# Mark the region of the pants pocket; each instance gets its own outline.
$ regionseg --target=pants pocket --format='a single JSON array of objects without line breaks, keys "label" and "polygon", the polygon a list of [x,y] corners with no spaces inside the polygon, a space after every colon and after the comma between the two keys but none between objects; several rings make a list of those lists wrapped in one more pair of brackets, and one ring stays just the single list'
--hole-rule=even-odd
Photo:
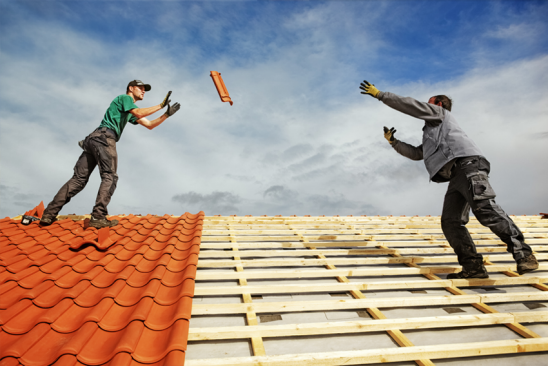
[{"label": "pants pocket", "polygon": [[478,171],[467,175],[470,183],[470,189],[472,194],[473,200],[480,200],[491,199],[496,197],[496,195],[488,180],[488,176],[486,172],[482,171]]},{"label": "pants pocket", "polygon": [[89,139],[99,143],[107,147],[109,146],[108,139],[105,133],[93,133],[87,137],[89,138]]}]

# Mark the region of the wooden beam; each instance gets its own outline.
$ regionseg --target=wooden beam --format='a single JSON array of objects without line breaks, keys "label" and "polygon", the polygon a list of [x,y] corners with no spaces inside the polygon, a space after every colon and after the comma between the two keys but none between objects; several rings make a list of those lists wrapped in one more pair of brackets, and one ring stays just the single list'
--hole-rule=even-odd
[{"label": "wooden beam", "polygon": [[403,289],[413,289],[442,288],[454,286],[463,287],[518,285],[528,284],[533,285],[548,282],[548,277],[517,277],[513,278],[473,279],[444,280],[412,281],[363,282],[304,284],[262,285],[247,286],[243,288],[240,286],[199,286],[199,281],[195,289],[195,296],[216,295],[230,295],[246,293],[253,294],[273,294],[294,293],[335,292],[343,292],[353,290],[363,291]]},{"label": "wooden beam", "polygon": [[[205,219],[195,296],[242,295],[242,304],[195,304],[191,315],[228,314],[246,314],[249,325],[239,327],[191,328],[189,341],[202,341],[214,339],[251,339],[255,357],[225,359],[187,360],[187,365],[195,361],[204,365],[228,364],[247,365],[327,365],[342,363],[363,364],[362,353],[355,357],[347,352],[337,352],[342,356],[352,356],[348,359],[337,358],[337,353],[277,356],[260,356],[253,343],[260,343],[264,353],[263,337],[280,337],[386,331],[401,348],[396,349],[396,356],[384,350],[374,350],[373,363],[398,361],[398,357],[424,365],[434,365],[430,360],[440,353],[449,358],[480,354],[542,350],[542,343],[535,343],[541,337],[519,322],[547,322],[547,312],[500,313],[487,304],[548,300],[547,277],[519,276],[504,243],[472,217],[467,226],[481,253],[494,253],[483,257],[490,263],[500,260],[511,263],[488,264],[488,272],[503,272],[508,278],[444,280],[435,274],[460,272],[452,250],[440,230],[440,217],[268,217],[263,218],[231,217]],[[415,347],[400,330],[409,329],[433,329],[445,327],[467,327],[501,323],[527,339],[495,344],[491,342],[465,344],[457,351],[453,345],[429,346],[434,348]],[[339,310],[343,309],[368,312],[375,320],[305,324],[258,325],[256,314]],[[444,305],[471,305],[486,314],[402,319],[387,319],[380,309],[385,307],[440,306]],[[541,261],[540,270],[548,269],[548,239],[548,220],[541,221],[539,217],[513,217]],[[349,292],[355,299],[314,301],[252,302],[251,294],[309,293]],[[457,296],[417,296],[366,299],[363,290],[442,288]],[[459,288],[473,286],[498,286],[527,284],[544,291],[469,295]],[[249,285],[248,280],[256,279],[285,280],[294,278],[325,279],[337,279],[340,283],[291,283],[279,285]],[[349,277],[399,276],[423,275],[428,281],[368,281],[350,282]],[[238,279],[240,286],[200,286],[200,281],[222,281]],[[324,267],[328,269],[269,269],[280,266],[308,267]],[[362,266],[355,269],[340,269],[335,265]],[[423,265],[429,263],[452,263],[456,265]],[[405,266],[390,268],[385,265],[398,263]],[[244,271],[244,267],[253,267],[259,270]],[[202,266],[219,269],[205,271]],[[252,313],[255,323],[249,320]],[[392,258],[376,257],[385,255]]]},{"label": "wooden beam", "polygon": [[402,307],[448,305],[483,303],[512,302],[535,301],[548,301],[548,293],[544,292],[515,292],[517,293],[500,294],[496,294],[449,296],[428,296],[406,297],[397,297],[373,299],[350,299],[315,301],[266,302],[247,304],[193,304],[192,315],[221,314],[237,314],[246,313],[249,306],[257,313],[297,312],[306,311],[320,311],[354,309],[364,309],[374,307],[378,308],[387,307]]},{"label": "wooden beam", "polygon": [[[325,270],[283,270],[253,271],[248,272],[244,275],[238,272],[224,271],[198,271],[196,280],[236,280],[240,278],[255,279],[278,279],[301,278],[327,278],[337,276],[383,276],[408,275],[446,273],[451,273],[460,272],[461,266],[435,266],[433,267],[407,268],[395,268],[353,269],[349,270],[345,269]],[[490,272],[497,272],[512,271],[517,267],[515,265],[495,265],[487,267]],[[540,263],[539,270],[548,270],[548,263]]]},{"label": "wooden beam", "polygon": [[[428,248],[409,248],[387,249],[378,249],[374,248],[368,249],[330,249],[326,251],[325,249],[319,250],[303,250],[299,249],[295,250],[239,250],[239,257],[295,257],[323,255],[336,256],[388,255],[397,252],[401,254],[440,254],[445,253],[454,254],[453,248],[446,248],[434,247],[431,242]],[[200,259],[233,257],[230,252],[217,250],[206,250],[202,247],[200,253]],[[506,249],[500,246],[495,247],[480,247],[476,250],[481,253],[507,253]],[[535,252],[544,251],[548,251],[548,246],[534,246]]]},{"label": "wooden beam", "polygon": [[[262,339],[260,336],[251,337],[251,343],[254,356],[262,356],[266,355],[266,353]],[[245,288],[247,285],[247,280],[244,278],[240,278],[239,281],[240,288],[243,290],[242,295],[242,299],[245,304],[252,304],[252,298],[249,292],[245,292]],[[246,313],[246,320],[248,326],[257,326],[258,324],[256,314],[251,307],[248,307]],[[239,253],[238,244],[231,234],[231,239],[233,246],[232,251],[233,249],[234,258],[235,262],[240,260]],[[240,273],[244,271],[242,265],[236,265],[236,271]]]},{"label": "wooden beam", "polygon": [[[286,266],[290,267],[303,266],[322,266],[326,265],[326,259],[322,258],[319,259],[279,259],[275,260],[271,259],[233,260],[200,260],[198,264],[198,268],[211,268],[234,267],[238,265],[242,265],[246,267],[282,267]],[[426,263],[458,263],[457,256],[443,256],[409,256],[360,258],[345,258],[329,257],[329,263],[333,265],[364,265],[385,264]],[[495,261],[513,261],[511,254],[501,254],[499,255],[484,255],[484,260]],[[548,259],[548,254],[536,254],[537,259]],[[324,254],[317,254],[321,258]]]},{"label": "wooden beam", "polygon": [[294,324],[270,325],[259,325],[254,327],[246,326],[190,328],[188,341],[232,339],[242,339],[256,337],[284,337],[352,333],[373,332],[390,330],[421,329],[429,329],[451,327],[460,327],[489,325],[522,322],[548,322],[548,311],[501,313],[471,315],[428,317],[397,319],[381,319],[374,321],[369,320]]},{"label": "wooden beam", "polygon": [[307,353],[275,356],[253,357],[236,357],[220,359],[204,359],[194,360],[188,359],[184,362],[186,366],[295,366],[324,366],[365,364],[410,361],[420,358],[439,359],[471,357],[493,355],[548,351],[548,338],[519,339],[496,341],[436,345],[432,346],[421,346],[367,350],[317,353]]}]

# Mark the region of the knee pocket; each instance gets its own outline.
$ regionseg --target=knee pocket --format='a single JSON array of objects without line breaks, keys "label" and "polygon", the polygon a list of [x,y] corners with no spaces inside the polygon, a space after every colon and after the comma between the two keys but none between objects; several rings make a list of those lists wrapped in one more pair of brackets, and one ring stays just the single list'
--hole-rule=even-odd
[{"label": "knee pocket", "polygon": [[[466,175],[468,179],[470,184],[470,190],[474,201],[488,200],[496,197],[495,193],[489,182],[487,173],[483,171],[479,171],[472,173]],[[478,206],[480,205],[478,202]]]},{"label": "knee pocket", "polygon": [[111,186],[109,190],[109,194],[112,196],[115,190],[117,185],[118,177],[115,173],[113,176],[113,181]]}]

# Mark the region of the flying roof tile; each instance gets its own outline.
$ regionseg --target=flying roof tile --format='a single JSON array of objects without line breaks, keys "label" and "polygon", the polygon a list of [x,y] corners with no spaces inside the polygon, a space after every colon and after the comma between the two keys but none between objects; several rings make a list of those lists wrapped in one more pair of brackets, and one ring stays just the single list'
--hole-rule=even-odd
[{"label": "flying roof tile", "polygon": [[132,216],[117,217],[119,225],[109,229],[88,228],[85,221],[60,220],[47,227],[40,227],[36,221],[27,226],[14,219],[0,219],[0,365],[97,365],[101,364],[122,365],[168,365],[184,363],[204,213],[195,215],[187,214],[180,217]]}]

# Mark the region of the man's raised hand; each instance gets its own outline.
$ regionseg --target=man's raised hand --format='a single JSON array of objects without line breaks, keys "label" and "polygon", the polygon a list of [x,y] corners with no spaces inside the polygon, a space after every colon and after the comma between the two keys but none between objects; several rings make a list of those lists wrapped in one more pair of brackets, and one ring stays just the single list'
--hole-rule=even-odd
[{"label": "man's raised hand", "polygon": [[180,108],[180,104],[178,102],[171,106],[170,106],[168,102],[168,107],[165,113],[165,114],[169,117],[176,113]]},{"label": "man's raised hand", "polygon": [[367,94],[372,96],[376,98],[380,91],[372,84],[365,80],[360,84],[360,89],[364,91],[361,92],[361,94]]},{"label": "man's raised hand", "polygon": [[161,104],[161,108],[164,108],[167,104],[168,106],[170,102],[169,98],[172,92],[173,91],[169,91],[165,98]]},{"label": "man's raised hand", "polygon": [[392,143],[395,141],[394,134],[395,134],[397,130],[393,127],[390,129],[388,129],[385,125],[384,128],[384,136],[386,140],[390,143]]}]

